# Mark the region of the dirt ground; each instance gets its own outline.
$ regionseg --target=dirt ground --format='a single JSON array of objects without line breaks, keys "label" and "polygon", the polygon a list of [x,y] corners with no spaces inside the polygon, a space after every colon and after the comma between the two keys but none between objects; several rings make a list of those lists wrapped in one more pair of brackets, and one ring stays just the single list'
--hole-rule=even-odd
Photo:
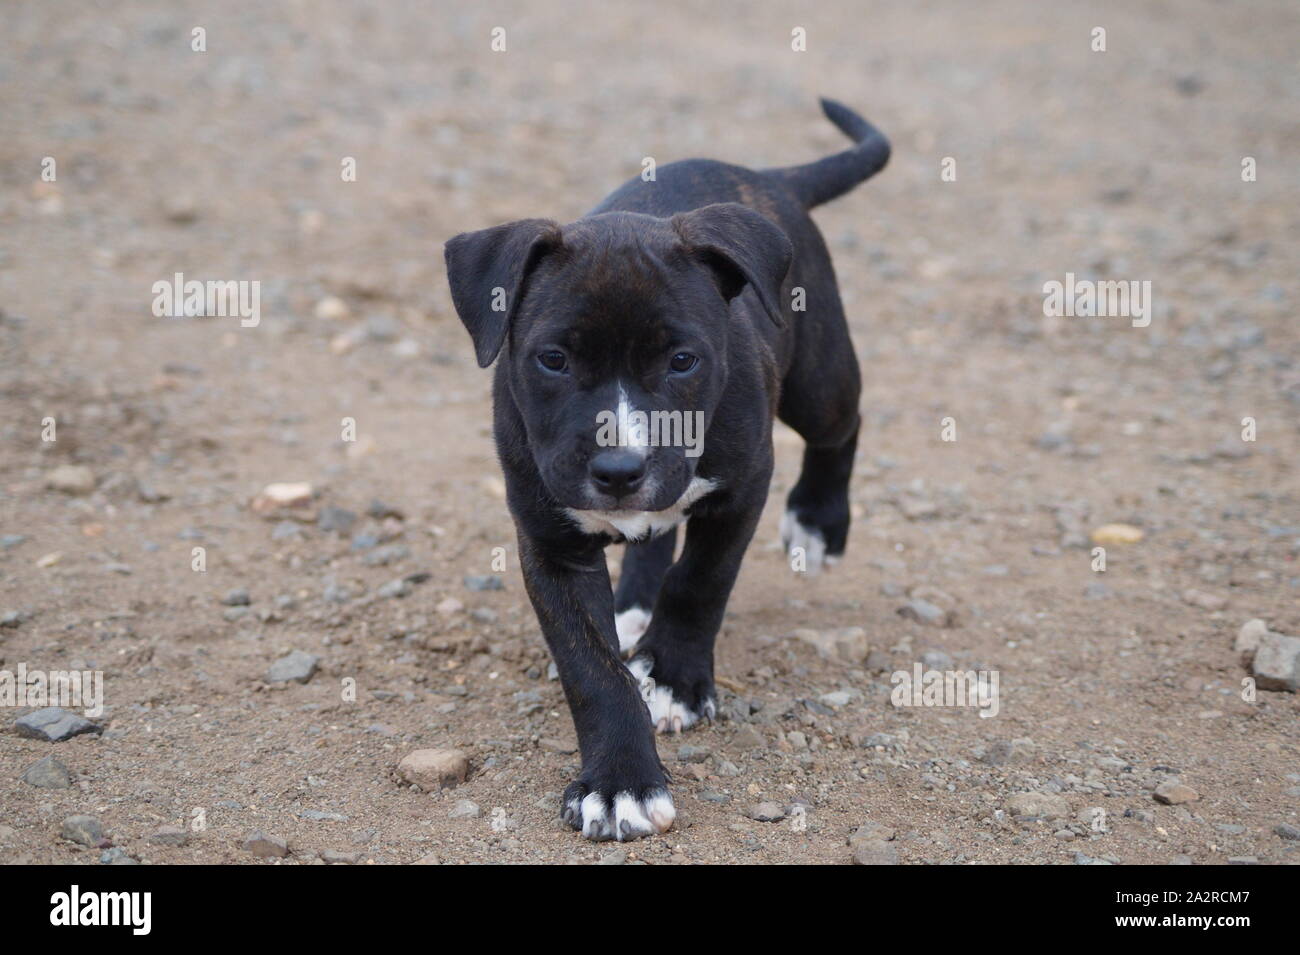
[{"label": "dirt ground", "polygon": [[[0,862],[261,863],[242,843],[255,829],[288,844],[271,862],[849,863],[853,830],[868,825],[876,860],[906,863],[1283,863],[1300,861],[1300,713],[1294,693],[1266,691],[1244,701],[1236,633],[1249,618],[1300,636],[1300,393],[1297,48],[1300,11],[1293,2],[962,3],[765,3],[543,4],[32,2],[7,11],[0,41],[0,604],[0,668],[103,671],[104,730],[55,744],[18,735],[19,707],[0,716]],[[823,93],[858,108],[893,140],[893,162],[877,179],[816,213],[834,257],[865,380],[850,548],[842,565],[814,579],[792,573],[776,541],[781,502],[797,472],[800,440],[782,428],[770,504],[731,601],[717,655],[725,720],[660,743],[681,816],[673,832],[627,845],[587,843],[558,820],[558,794],[577,772],[570,719],[520,579],[489,428],[489,388],[447,294],[440,244],[454,233],[526,216],[574,219],[642,165],[701,155],[762,167],[811,160],[845,145],[815,105]],[[926,664],[999,672],[1000,709],[891,706],[891,672]],[[1044,317],[1043,283],[1066,276],[1152,282],[1153,319]],[[152,286],[179,271],[188,278],[261,282],[261,320],[155,317]],[[398,778],[399,759],[425,747],[463,750],[471,771],[460,787],[427,794]],[[267,483],[311,482],[313,512],[283,521],[250,505]],[[309,683],[268,683],[268,668],[292,649],[320,658]],[[1091,532],[1110,522],[1137,526],[1140,542],[1107,546],[1105,573],[1093,570]],[[37,788],[20,777],[48,754],[68,767],[67,788]],[[88,848],[60,836],[71,815],[98,818],[106,843]],[[819,654],[817,640],[858,627],[852,660]],[[94,489],[46,486],[65,465],[88,467]],[[1176,779],[1198,798],[1167,806],[1153,790]],[[917,597],[939,608],[938,626],[898,612]],[[502,589],[472,590],[463,578],[491,575],[503,547]],[[183,846],[150,840],[165,825],[188,830]],[[206,29],[206,53],[191,50],[192,27]],[[785,819],[750,818],[771,801]]]}]

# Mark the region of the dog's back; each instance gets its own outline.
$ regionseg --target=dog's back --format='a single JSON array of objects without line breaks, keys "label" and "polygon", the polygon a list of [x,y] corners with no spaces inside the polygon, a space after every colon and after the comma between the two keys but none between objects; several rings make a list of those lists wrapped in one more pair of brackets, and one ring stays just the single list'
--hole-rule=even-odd
[{"label": "dog's back", "polygon": [[[763,327],[775,352],[783,381],[780,418],[817,444],[841,445],[850,421],[855,431],[858,369],[837,289],[835,273],[825,241],[808,211],[845,193],[885,168],[892,150],[886,137],[859,115],[836,100],[821,99],[824,114],[856,144],[843,151],[803,165],[757,170],[709,159],[689,159],[658,167],[655,180],[631,179],[605,198],[590,214],[624,211],[667,217],[715,203],[735,202],[753,209],[779,225],[791,242],[795,254],[782,286],[781,298],[786,328],[782,334]],[[851,388],[832,384],[851,381]],[[850,395],[855,407],[844,406]],[[801,302],[795,290],[804,290]]]}]

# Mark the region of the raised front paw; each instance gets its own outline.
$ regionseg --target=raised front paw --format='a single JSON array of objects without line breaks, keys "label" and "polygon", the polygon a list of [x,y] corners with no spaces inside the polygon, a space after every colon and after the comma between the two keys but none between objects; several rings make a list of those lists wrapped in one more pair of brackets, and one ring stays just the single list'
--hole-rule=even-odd
[{"label": "raised front paw", "polygon": [[679,733],[706,718],[712,720],[716,713],[716,693],[711,673],[704,668],[694,674],[687,671],[671,672],[667,666],[657,665],[653,653],[638,653],[627,665],[640,685],[641,695],[649,710],[651,721],[657,733]]},{"label": "raised front paw", "polygon": [[674,823],[676,812],[672,798],[661,776],[660,781],[639,784],[611,778],[575,781],[564,792],[561,818],[588,839],[596,841],[618,840],[625,841],[668,831]]}]

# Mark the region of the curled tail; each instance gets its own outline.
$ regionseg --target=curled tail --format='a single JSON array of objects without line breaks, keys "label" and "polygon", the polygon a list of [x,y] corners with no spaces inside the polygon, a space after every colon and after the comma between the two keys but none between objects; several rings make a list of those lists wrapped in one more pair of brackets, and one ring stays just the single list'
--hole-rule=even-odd
[{"label": "curled tail", "polygon": [[839,153],[803,165],[766,170],[767,174],[778,179],[799,197],[805,208],[812,208],[838,197],[881,170],[889,160],[891,148],[889,142],[875,127],[849,108],[834,100],[822,98],[820,102],[826,116],[843,132],[855,141],[855,145]]}]

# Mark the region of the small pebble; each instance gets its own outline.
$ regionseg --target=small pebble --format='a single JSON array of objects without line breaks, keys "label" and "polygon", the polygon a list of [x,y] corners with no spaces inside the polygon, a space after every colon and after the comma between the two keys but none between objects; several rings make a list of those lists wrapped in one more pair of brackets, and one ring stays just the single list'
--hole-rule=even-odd
[{"label": "small pebble", "polygon": [[261,858],[282,858],[290,855],[286,840],[267,834],[260,830],[254,830],[241,841],[239,845],[241,849]]},{"label": "small pebble", "polygon": [[22,776],[22,781],[37,788],[54,789],[68,789],[71,785],[71,777],[68,768],[53,755],[48,755],[29,766]]},{"label": "small pebble", "polygon": [[62,824],[61,831],[62,838],[89,847],[100,847],[104,840],[104,835],[101,823],[94,817],[86,815],[73,815],[64,819]]},{"label": "small pebble", "polygon": [[94,474],[89,467],[74,465],[63,465],[53,469],[46,477],[46,486],[66,494],[77,496],[88,494],[95,489],[96,481]]},{"label": "small pebble", "polygon": [[1157,801],[1167,805],[1178,805],[1199,800],[1200,796],[1194,789],[1181,783],[1170,780],[1162,783],[1155,788],[1153,795]]},{"label": "small pebble", "polygon": [[95,723],[81,716],[58,707],[47,707],[35,711],[17,719],[14,726],[20,736],[54,742],[60,742],[85,733],[102,733],[102,727]]},{"label": "small pebble", "polygon": [[312,678],[318,668],[319,658],[303,651],[295,650],[274,662],[268,670],[266,678],[267,683],[276,683],[295,682],[305,684]]},{"label": "small pebble", "polygon": [[431,793],[446,788],[453,788],[467,779],[469,770],[468,758],[463,752],[453,749],[424,749],[410,752],[398,763],[398,773],[405,780]]},{"label": "small pebble", "polygon": [[785,818],[786,812],[784,808],[777,803],[768,801],[760,803],[750,808],[747,814],[749,818],[763,822],[775,822]]}]

